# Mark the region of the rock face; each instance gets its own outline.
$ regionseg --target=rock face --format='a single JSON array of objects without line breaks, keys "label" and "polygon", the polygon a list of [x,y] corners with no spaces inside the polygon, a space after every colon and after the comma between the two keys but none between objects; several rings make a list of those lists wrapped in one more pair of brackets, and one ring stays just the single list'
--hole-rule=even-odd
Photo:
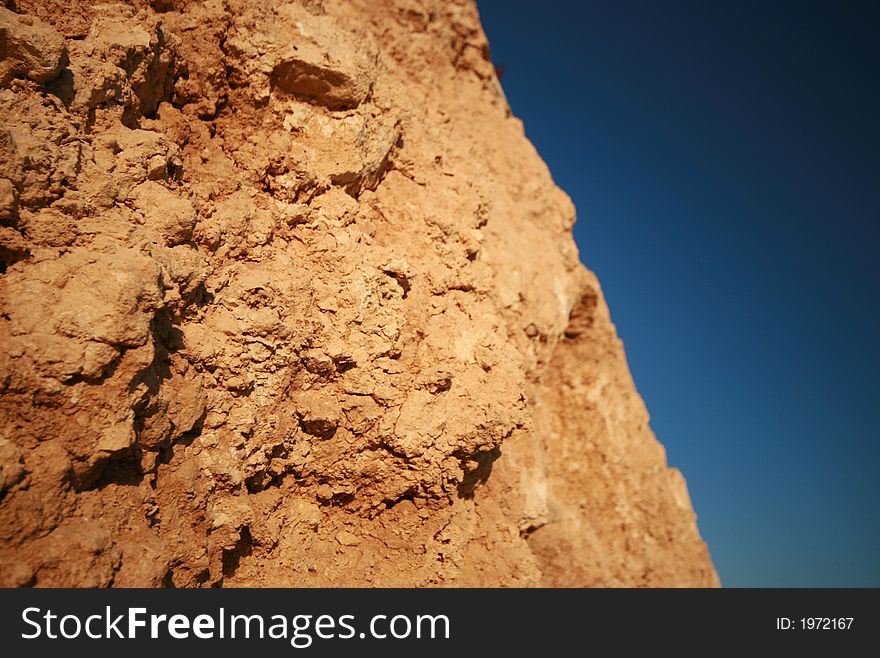
[{"label": "rock face", "polygon": [[498,83],[474,4],[469,0],[339,0],[263,3],[240,0],[144,0],[100,5],[62,0],[8,0],[0,15],[0,582],[7,586],[369,586],[703,586],[718,583],[679,472],[667,467],[663,450],[653,436],[596,280],[580,263],[571,233],[575,212],[512,116]]}]

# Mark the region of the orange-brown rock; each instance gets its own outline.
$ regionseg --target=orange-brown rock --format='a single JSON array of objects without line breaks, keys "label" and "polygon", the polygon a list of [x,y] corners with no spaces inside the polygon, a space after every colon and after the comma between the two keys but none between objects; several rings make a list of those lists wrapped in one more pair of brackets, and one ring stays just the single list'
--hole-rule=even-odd
[{"label": "orange-brown rock", "polygon": [[132,1],[98,5],[60,0],[18,0],[0,11],[0,463],[0,583],[9,586],[288,586],[715,585],[716,577],[679,472],[669,469],[633,383],[596,279],[580,264],[571,233],[575,212],[512,116],[499,85],[474,5],[470,0]]}]

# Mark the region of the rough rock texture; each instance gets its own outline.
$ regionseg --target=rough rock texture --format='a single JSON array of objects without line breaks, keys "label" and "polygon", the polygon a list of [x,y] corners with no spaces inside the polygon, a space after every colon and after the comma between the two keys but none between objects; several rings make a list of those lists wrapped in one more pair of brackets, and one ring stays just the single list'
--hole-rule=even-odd
[{"label": "rough rock texture", "polygon": [[498,83],[475,7],[469,0],[338,0],[262,3],[241,0],[159,0],[97,5],[70,0],[8,0],[0,13],[0,558],[0,584],[11,586],[379,585],[384,586],[617,585],[715,585],[716,577],[679,473],[667,467],[633,383],[596,279],[580,265],[571,233],[575,212],[512,117]]}]

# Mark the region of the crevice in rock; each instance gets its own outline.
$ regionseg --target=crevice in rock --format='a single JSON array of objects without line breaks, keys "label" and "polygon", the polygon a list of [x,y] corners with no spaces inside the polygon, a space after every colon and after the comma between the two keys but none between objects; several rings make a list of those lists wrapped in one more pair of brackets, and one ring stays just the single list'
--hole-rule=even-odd
[{"label": "crevice in rock", "polygon": [[386,510],[390,510],[400,503],[406,501],[412,502],[416,495],[416,487],[411,487],[400,495],[394,498],[385,499],[383,502]]},{"label": "crevice in rock", "polygon": [[546,526],[549,522],[541,522],[537,523],[531,524],[524,528],[520,529],[520,537],[526,540],[535,532],[540,529]]},{"label": "crevice in rock", "polygon": [[569,322],[563,334],[564,338],[568,340],[574,340],[593,326],[598,299],[597,292],[592,288],[588,287],[584,291],[572,309],[569,316]]},{"label": "crevice in rock", "polygon": [[462,467],[464,475],[457,488],[458,496],[465,499],[472,499],[477,487],[487,481],[492,472],[493,464],[501,455],[500,446],[491,449],[461,458]]},{"label": "crevice in rock", "polygon": [[224,578],[230,578],[234,576],[236,571],[239,567],[242,559],[251,555],[253,548],[253,543],[249,526],[242,526],[239,531],[239,538],[233,548],[228,550],[224,549],[222,559],[222,573]]},{"label": "crevice in rock", "polygon": [[402,290],[402,298],[406,299],[411,289],[411,283],[408,277],[404,274],[400,272],[389,270],[384,270],[384,274],[395,280]]}]

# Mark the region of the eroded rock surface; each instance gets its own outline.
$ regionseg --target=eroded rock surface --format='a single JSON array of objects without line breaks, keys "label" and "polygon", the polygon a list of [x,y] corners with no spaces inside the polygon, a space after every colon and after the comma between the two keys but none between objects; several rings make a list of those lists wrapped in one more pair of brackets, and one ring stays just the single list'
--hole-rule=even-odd
[{"label": "eroded rock surface", "polygon": [[680,475],[666,466],[594,277],[581,265],[570,232],[576,215],[505,104],[471,0],[338,0],[262,3],[239,0],[132,0],[126,4],[17,0],[0,11],[0,583],[9,586],[379,585],[383,586],[616,585],[710,585],[718,583]]}]

